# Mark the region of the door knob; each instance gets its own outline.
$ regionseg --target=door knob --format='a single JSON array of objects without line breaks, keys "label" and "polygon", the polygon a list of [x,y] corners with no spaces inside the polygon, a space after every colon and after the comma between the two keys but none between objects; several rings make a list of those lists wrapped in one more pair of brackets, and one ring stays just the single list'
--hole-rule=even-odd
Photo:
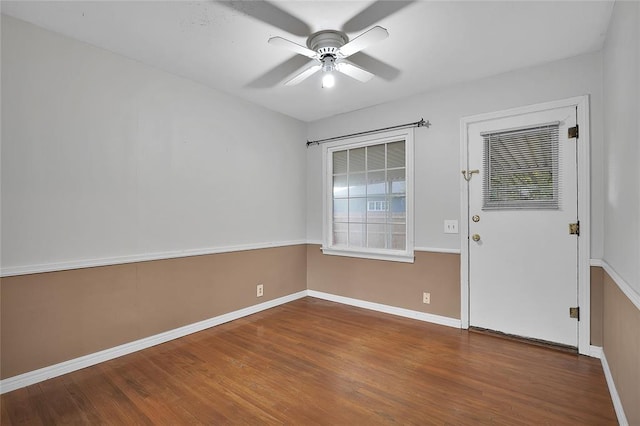
[{"label": "door knob", "polygon": [[472,239],[476,242],[480,241],[481,238],[479,234],[473,234]]}]

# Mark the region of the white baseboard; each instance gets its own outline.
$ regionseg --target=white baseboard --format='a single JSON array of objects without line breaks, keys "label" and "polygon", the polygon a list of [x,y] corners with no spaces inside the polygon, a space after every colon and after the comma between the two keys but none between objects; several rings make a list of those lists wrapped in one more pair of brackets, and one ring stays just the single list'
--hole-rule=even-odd
[{"label": "white baseboard", "polygon": [[629,424],[626,418],[621,400],[616,388],[604,351],[601,351],[601,355],[600,358],[606,380],[612,400],[618,421],[620,426],[628,426]]},{"label": "white baseboard", "polygon": [[144,349],[200,331],[253,314],[307,296],[307,290],[299,292],[245,308],[192,324],[108,349],[43,368],[5,379],[0,381],[0,394],[5,393],[84,368]]},{"label": "white baseboard", "polygon": [[456,328],[461,328],[461,321],[457,319],[407,309],[351,298],[341,296],[312,290],[307,290],[308,296],[362,308],[390,314],[418,320]]},{"label": "white baseboard", "polygon": [[589,353],[585,355],[587,355],[591,357],[600,359],[602,358],[602,354],[603,352],[602,347],[598,346],[591,345],[589,349]]}]

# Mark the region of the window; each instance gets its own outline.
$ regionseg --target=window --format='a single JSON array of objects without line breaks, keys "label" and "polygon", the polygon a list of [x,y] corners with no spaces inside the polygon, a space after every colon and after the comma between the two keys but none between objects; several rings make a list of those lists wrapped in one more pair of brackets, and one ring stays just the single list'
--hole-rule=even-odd
[{"label": "window", "polygon": [[328,254],[413,262],[413,131],[410,129],[322,145],[325,176],[324,240],[323,253]]},{"label": "window", "polygon": [[484,134],[484,166],[486,171],[483,184],[483,209],[558,209],[558,123],[531,128]]}]

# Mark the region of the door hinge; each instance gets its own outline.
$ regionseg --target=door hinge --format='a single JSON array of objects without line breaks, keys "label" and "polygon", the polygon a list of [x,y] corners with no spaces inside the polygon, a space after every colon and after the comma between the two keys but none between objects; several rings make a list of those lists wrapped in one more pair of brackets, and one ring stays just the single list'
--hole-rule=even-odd
[{"label": "door hinge", "polygon": [[571,235],[575,235],[579,236],[580,234],[580,225],[579,220],[578,222],[569,224],[569,234]]},{"label": "door hinge", "polygon": [[578,320],[579,322],[580,318],[580,308],[578,307],[570,307],[569,310],[569,314],[570,318],[574,318]]},{"label": "door hinge", "polygon": [[568,130],[568,138],[570,139],[579,137],[579,126],[577,125],[573,127],[570,127]]}]

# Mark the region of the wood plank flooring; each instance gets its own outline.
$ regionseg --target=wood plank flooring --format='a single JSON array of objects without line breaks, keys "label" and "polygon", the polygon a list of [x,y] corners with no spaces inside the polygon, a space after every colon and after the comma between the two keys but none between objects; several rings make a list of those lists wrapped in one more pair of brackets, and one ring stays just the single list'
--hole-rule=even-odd
[{"label": "wood plank flooring", "polygon": [[5,394],[1,398],[1,425],[26,424],[221,424],[371,425],[375,424],[458,425],[597,425],[618,424],[599,360],[476,333],[435,325],[310,298],[306,298],[142,351]]}]

